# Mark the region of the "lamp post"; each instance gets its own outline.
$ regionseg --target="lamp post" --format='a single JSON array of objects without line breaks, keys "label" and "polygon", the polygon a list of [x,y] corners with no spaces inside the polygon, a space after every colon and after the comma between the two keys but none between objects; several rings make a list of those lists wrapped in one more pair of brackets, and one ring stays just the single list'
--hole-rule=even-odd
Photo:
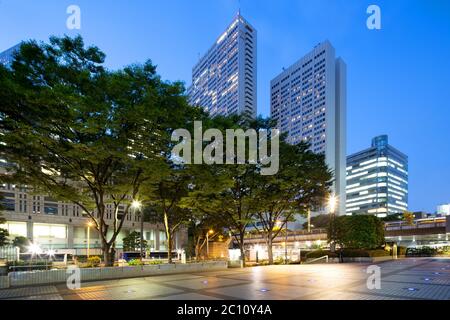
[{"label": "lamp post", "polygon": [[331,217],[330,220],[331,226],[331,230],[330,230],[332,241],[330,244],[330,250],[331,252],[335,252],[335,240],[334,242],[335,234],[335,212],[337,201],[336,197],[334,195],[330,195],[329,202],[328,200],[329,209]]},{"label": "lamp post", "polygon": [[133,208],[134,212],[138,211],[140,215],[140,255],[141,259],[143,259],[145,255],[144,250],[144,238],[143,234],[144,230],[144,218],[142,212],[140,211],[142,204],[139,200],[133,200],[131,207]]},{"label": "lamp post", "polygon": [[90,228],[93,226],[92,222],[88,222],[87,227],[87,258],[89,258],[90,254]]},{"label": "lamp post", "polygon": [[209,258],[209,234],[213,234],[214,231],[212,229],[210,230],[206,233],[206,237],[207,253],[207,258]]}]

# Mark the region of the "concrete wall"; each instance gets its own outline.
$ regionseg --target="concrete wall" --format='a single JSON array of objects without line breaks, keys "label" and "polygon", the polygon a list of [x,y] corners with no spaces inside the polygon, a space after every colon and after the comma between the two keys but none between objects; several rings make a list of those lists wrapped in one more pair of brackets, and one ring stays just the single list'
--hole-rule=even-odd
[{"label": "concrete wall", "polygon": [[[80,273],[80,282],[90,281],[127,278],[151,276],[163,275],[189,272],[190,273],[223,270],[227,268],[227,261],[215,261],[213,262],[181,264],[167,264],[139,266],[114,267],[98,268],[85,268],[77,269]],[[0,288],[17,287],[24,286],[50,284],[65,283],[73,271],[64,269],[57,270],[22,272],[12,272],[5,276],[0,276]]]}]

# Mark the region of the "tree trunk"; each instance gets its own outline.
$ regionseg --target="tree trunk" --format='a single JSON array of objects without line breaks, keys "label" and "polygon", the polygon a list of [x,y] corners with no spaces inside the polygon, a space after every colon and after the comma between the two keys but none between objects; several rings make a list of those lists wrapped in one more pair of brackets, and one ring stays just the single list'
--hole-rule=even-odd
[{"label": "tree trunk", "polygon": [[167,239],[168,257],[168,263],[171,264],[172,262],[172,257],[173,243],[173,239],[172,232],[169,231],[167,234]]},{"label": "tree trunk", "polygon": [[140,253],[141,259],[145,258],[144,245],[144,219],[143,212],[141,209],[140,214]]},{"label": "tree trunk", "polygon": [[272,265],[274,263],[273,258],[273,250],[272,246],[273,242],[272,237],[272,232],[268,232],[266,241],[267,245],[268,257],[269,262],[268,260],[269,265]]},{"label": "tree trunk", "polygon": [[239,245],[241,254],[242,266],[244,267],[246,266],[245,251],[244,244],[245,232],[240,232],[240,238]]},{"label": "tree trunk", "polygon": [[115,250],[113,247],[109,247],[104,245],[102,249],[103,253],[103,257],[104,263],[106,267],[114,266],[115,258]]}]

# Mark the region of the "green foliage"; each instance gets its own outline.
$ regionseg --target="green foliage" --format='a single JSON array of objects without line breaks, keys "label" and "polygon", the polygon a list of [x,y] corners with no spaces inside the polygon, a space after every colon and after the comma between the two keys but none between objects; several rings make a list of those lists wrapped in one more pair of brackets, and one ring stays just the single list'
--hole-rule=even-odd
[{"label": "green foliage", "polygon": [[344,249],[343,254],[344,257],[379,257],[390,256],[390,252],[382,249],[371,250],[355,249]]},{"label": "green foliage", "polygon": [[429,257],[441,255],[444,256],[449,256],[450,254],[450,246],[446,246],[438,248],[434,248],[426,246],[422,246],[424,247],[412,248],[407,248],[406,251],[406,256],[417,257]]},{"label": "green foliage", "polygon": [[143,265],[143,262],[139,259],[133,259],[129,261],[128,260],[128,265],[131,266],[138,266]]},{"label": "green foliage", "polygon": [[13,239],[12,244],[13,246],[18,247],[20,248],[20,252],[26,252],[27,250],[28,245],[29,247],[30,242],[28,238],[22,236],[18,236]]},{"label": "green foliage", "polygon": [[165,263],[161,260],[151,260],[145,263],[151,265],[157,265]]},{"label": "green foliage", "polygon": [[[132,231],[132,232],[127,235],[127,236],[123,238],[123,247],[124,251],[136,251],[140,250],[140,232]],[[147,246],[147,241],[145,240],[144,239],[143,244],[144,248],[148,247]]]},{"label": "green foliage", "polygon": [[99,267],[101,263],[101,258],[98,256],[89,256],[91,257],[87,258],[87,262],[86,267]]},{"label": "green foliage", "polygon": [[368,215],[356,215],[352,216],[339,216],[332,220],[328,229],[328,238],[330,242],[334,241],[344,248],[361,249],[372,249],[379,248],[384,242],[384,224],[381,220],[374,216]]},{"label": "green foliage", "polygon": [[[80,35],[74,38],[67,37],[60,38],[52,37],[49,44],[30,41],[23,44],[10,70],[0,66],[0,143],[1,156],[11,165],[9,174],[2,177],[12,182],[32,185],[36,192],[46,193],[59,200],[75,203],[92,219],[99,234],[107,265],[112,265],[114,258],[114,244],[130,208],[130,197],[134,199],[139,193],[142,183],[164,174],[168,166],[163,155],[169,154],[172,143],[169,138],[174,128],[184,127],[187,121],[193,119],[200,109],[188,107],[182,84],[163,81],[156,72],[156,68],[149,60],[143,64],[129,66],[117,71],[107,70],[104,66],[105,54],[96,47],[86,47]],[[123,206],[125,214],[113,215],[112,221],[106,218],[106,204],[114,211]]]},{"label": "green foliage", "polygon": [[412,225],[414,224],[414,220],[415,218],[414,213],[407,211],[406,210],[403,214],[403,219],[408,225]]},{"label": "green foliage", "polygon": [[9,244],[9,238],[8,240],[9,234],[8,230],[0,228],[0,247],[5,246]]},{"label": "green foliage", "polygon": [[6,265],[7,265],[8,269],[9,272],[18,271],[22,271],[43,270],[47,270],[51,269],[52,265],[52,262],[47,260],[37,260],[31,259],[33,260],[22,261],[24,260],[14,261],[8,261]]}]

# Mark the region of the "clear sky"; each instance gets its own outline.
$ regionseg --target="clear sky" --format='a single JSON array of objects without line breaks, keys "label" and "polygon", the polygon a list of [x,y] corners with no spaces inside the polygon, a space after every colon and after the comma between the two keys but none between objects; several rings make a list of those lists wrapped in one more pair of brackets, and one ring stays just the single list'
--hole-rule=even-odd
[{"label": "clear sky", "polygon": [[[346,61],[348,68],[348,155],[369,146],[372,136],[388,133],[391,144],[409,156],[409,209],[416,211],[423,210],[434,212],[437,204],[450,203],[450,1],[446,0],[334,0],[240,0],[205,0],[57,0],[40,1],[0,0],[0,52],[23,40],[30,39],[47,40],[50,35],[74,35],[79,32],[88,44],[95,44],[107,54],[107,65],[111,68],[118,68],[131,63],[152,59],[164,79],[184,81],[190,85],[191,69],[201,54],[205,53],[230,22],[240,6],[242,14],[258,31],[258,113],[266,116],[270,114],[269,83],[283,68],[292,64],[319,42],[328,39],[336,49],[336,53]],[[382,15],[382,30],[368,30],[366,26],[366,9],[371,4],[380,5]],[[66,29],[66,9],[71,3],[81,7],[81,31]]]}]

